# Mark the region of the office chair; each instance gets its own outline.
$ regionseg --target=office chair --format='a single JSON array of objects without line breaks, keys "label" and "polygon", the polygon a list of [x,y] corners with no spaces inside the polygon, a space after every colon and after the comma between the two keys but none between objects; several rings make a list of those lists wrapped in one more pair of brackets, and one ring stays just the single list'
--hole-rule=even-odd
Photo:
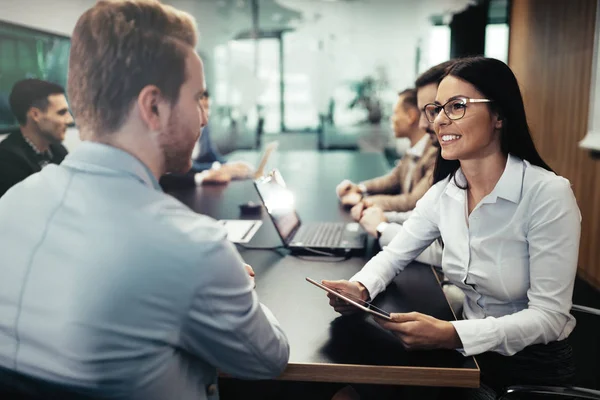
[{"label": "office chair", "polygon": [[40,379],[24,375],[20,373],[0,367],[0,399],[21,400],[106,400],[109,398],[90,394],[89,395],[88,390],[61,384],[53,383]]},{"label": "office chair", "polygon": [[[549,386],[527,385],[515,385],[507,388],[498,398],[498,400],[523,399],[532,398],[538,399],[542,398],[546,399],[559,399],[563,398],[572,399],[585,399],[600,400],[600,390],[578,386]],[[596,319],[600,317],[600,309],[577,305],[573,305],[571,311],[588,315]],[[582,349],[580,355],[586,355],[589,360],[593,358],[597,362],[599,357],[593,357],[594,355],[598,356],[598,347],[593,347],[590,349]],[[585,384],[599,385],[598,375],[588,380],[584,379],[576,379],[576,385]],[[574,352],[575,360],[577,365],[578,351],[574,347]],[[588,343],[592,346],[597,346],[599,341],[596,337],[595,343]],[[592,374],[599,374],[598,369],[593,367]],[[596,332],[592,332],[588,331],[587,333],[594,337]],[[572,344],[578,344],[579,340],[572,340]],[[579,328],[575,327],[574,333]],[[582,327],[579,327],[580,333]],[[578,371],[577,375],[580,375]]]}]

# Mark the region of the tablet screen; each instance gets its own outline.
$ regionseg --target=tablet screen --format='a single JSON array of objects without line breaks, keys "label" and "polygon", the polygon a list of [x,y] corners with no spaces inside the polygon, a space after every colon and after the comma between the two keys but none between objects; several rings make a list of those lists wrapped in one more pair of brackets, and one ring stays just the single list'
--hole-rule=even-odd
[{"label": "tablet screen", "polygon": [[373,305],[369,302],[363,300],[355,296],[350,294],[328,286],[318,282],[306,276],[307,281],[324,290],[335,295],[350,304],[362,310],[370,313],[379,317],[389,320],[391,320],[391,314]]}]

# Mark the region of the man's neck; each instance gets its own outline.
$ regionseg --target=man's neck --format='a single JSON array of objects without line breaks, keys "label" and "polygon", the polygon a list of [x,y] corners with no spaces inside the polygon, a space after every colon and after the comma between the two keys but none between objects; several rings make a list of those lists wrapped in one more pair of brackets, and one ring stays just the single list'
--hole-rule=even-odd
[{"label": "man's neck", "polygon": [[427,134],[426,132],[418,128],[418,126],[413,128],[407,136],[410,141],[410,146],[413,147]]},{"label": "man's neck", "polygon": [[46,140],[37,132],[28,126],[22,127],[20,129],[23,136],[41,153],[48,151],[50,143]]},{"label": "man's neck", "polygon": [[122,150],[132,155],[145,165],[152,173],[157,180],[165,173],[164,162],[164,156],[160,148],[155,142],[154,138],[148,138],[142,140],[134,134],[124,130],[101,136],[93,135],[85,135],[84,140],[105,144]]}]

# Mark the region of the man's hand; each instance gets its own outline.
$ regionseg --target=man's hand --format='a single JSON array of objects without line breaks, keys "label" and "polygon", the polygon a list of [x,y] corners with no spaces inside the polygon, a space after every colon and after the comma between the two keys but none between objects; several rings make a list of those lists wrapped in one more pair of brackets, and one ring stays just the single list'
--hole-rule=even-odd
[{"label": "man's hand", "polygon": [[230,175],[232,179],[245,179],[249,178],[254,171],[254,168],[249,164],[245,162],[241,161],[232,161],[221,165],[220,169]]},{"label": "man's hand", "polygon": [[451,349],[462,348],[462,343],[454,327],[450,322],[437,319],[428,315],[415,312],[409,313],[391,313],[392,322],[381,318],[374,318],[379,325],[395,334],[401,341],[406,349],[410,350],[417,349],[433,349],[440,348]]},{"label": "man's hand", "polygon": [[[344,280],[331,281],[323,280],[322,284],[349,294],[359,298],[365,301],[369,299],[369,294],[367,289],[361,283]],[[333,307],[335,311],[345,315],[361,311],[356,307],[351,305],[332,294],[327,293],[329,300],[329,304]]]},{"label": "man's hand", "polygon": [[248,264],[244,264],[244,266],[249,275],[255,289],[256,286],[255,279],[255,274],[252,267]]},{"label": "man's hand", "polygon": [[342,205],[347,207],[351,207],[356,205],[356,204],[360,203],[363,197],[360,193],[353,192],[343,196],[340,200]]},{"label": "man's hand", "polygon": [[359,222],[360,224],[365,230],[367,232],[374,237],[378,237],[377,226],[382,222],[387,222],[387,219],[384,214],[383,210],[380,207],[374,206],[363,209],[362,216]]},{"label": "man's hand", "polygon": [[231,175],[222,169],[210,169],[212,170],[207,170],[197,174],[196,175],[201,177],[200,184],[204,185],[205,184],[225,184],[231,182]]},{"label": "man's hand", "polygon": [[350,194],[351,193],[359,193],[360,195],[360,190],[357,185],[352,182],[351,181],[346,179],[347,180],[343,180],[340,184],[338,184],[336,188],[336,192],[337,196],[341,199],[346,195]]},{"label": "man's hand", "polygon": [[350,213],[352,217],[355,221],[360,221],[363,215],[363,213],[365,209],[365,205],[364,201],[361,201],[354,205],[351,210]]}]

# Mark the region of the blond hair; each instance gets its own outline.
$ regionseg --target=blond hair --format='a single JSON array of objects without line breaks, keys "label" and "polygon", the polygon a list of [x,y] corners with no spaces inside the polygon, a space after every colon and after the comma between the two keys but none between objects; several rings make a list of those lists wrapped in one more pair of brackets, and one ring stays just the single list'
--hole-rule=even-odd
[{"label": "blond hair", "polygon": [[156,85],[164,97],[173,104],[177,100],[181,86],[186,78],[185,69],[188,50],[196,46],[197,38],[196,24],[192,16],[155,0],[101,0],[79,18],[72,35],[68,79],[68,93],[71,107],[81,130],[99,135],[114,132],[122,126],[132,107],[134,101],[145,86]]}]

